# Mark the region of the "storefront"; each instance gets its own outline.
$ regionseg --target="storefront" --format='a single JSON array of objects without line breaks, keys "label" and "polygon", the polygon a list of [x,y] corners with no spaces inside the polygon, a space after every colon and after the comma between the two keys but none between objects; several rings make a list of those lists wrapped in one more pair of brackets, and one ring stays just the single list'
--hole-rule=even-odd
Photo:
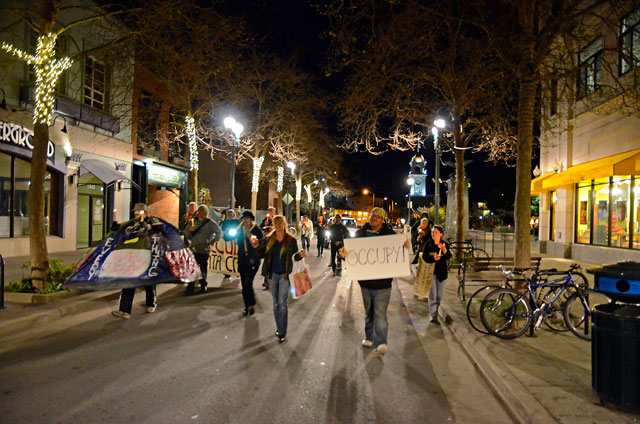
[{"label": "storefront", "polygon": [[[573,244],[571,257],[577,258],[576,252],[584,252],[592,256],[598,254],[613,258],[621,255],[625,258],[632,258],[639,254],[630,252],[640,249],[640,148],[588,162],[571,167],[562,172],[546,174],[533,180],[531,188],[532,194],[541,196],[541,217],[549,234],[547,239],[540,243],[556,243],[561,241],[566,245]],[[617,249],[603,252],[603,247]],[[557,253],[544,251],[541,244],[542,253]],[[630,253],[619,250],[623,249]]]},{"label": "storefront", "polygon": [[135,203],[140,202],[148,204],[148,214],[161,218],[174,225],[178,225],[180,216],[186,212],[188,175],[186,171],[152,162],[135,160],[133,166],[132,180],[141,188],[133,191],[131,208]]},{"label": "storefront", "polygon": [[[30,163],[33,147],[33,132],[29,129],[14,123],[0,121],[0,238],[17,238],[29,236],[28,204],[27,200],[30,183],[31,167]],[[47,169],[45,179],[45,218],[46,234],[52,236],[62,236],[64,229],[63,221],[64,201],[64,177],[67,171],[64,161],[64,152],[50,140],[47,146]]]}]

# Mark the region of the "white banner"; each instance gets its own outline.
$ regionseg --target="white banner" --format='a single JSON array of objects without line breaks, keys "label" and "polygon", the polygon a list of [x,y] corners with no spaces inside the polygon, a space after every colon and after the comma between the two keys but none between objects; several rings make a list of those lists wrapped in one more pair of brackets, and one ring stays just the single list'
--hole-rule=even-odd
[{"label": "white banner", "polygon": [[239,276],[238,267],[237,249],[237,244],[235,240],[227,242],[222,238],[212,245],[208,265],[208,273],[216,273],[228,275]]},{"label": "white banner", "polygon": [[410,266],[411,252],[403,246],[408,239],[404,233],[395,235],[353,238],[344,239],[347,255],[343,262],[344,271],[349,279],[356,280],[363,280],[411,276]]}]

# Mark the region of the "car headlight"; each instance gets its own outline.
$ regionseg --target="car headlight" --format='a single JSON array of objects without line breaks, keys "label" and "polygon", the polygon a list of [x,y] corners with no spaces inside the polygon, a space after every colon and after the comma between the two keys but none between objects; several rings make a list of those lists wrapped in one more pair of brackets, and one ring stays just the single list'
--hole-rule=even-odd
[{"label": "car headlight", "polygon": [[350,228],[349,233],[351,238],[355,237],[356,233],[356,230],[351,230]]}]

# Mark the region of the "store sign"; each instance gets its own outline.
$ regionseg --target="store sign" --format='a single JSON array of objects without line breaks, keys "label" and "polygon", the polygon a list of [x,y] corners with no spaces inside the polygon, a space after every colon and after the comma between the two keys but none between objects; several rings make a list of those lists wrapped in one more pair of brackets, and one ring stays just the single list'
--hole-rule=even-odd
[{"label": "store sign", "polygon": [[[7,144],[29,149],[30,151],[34,150],[33,141],[34,132],[16,124],[0,121],[0,142]],[[47,146],[47,158],[52,159],[55,153],[55,147],[52,141],[48,139]]]},{"label": "store sign", "polygon": [[175,187],[181,187],[181,176],[182,172],[171,168],[150,164],[148,167],[148,181],[153,184],[164,185]]}]

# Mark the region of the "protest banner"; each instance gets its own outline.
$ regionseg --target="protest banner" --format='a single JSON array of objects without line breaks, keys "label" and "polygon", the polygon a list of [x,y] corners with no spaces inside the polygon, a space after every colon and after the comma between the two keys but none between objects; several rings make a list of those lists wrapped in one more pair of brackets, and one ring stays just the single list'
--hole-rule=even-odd
[{"label": "protest banner", "polygon": [[238,249],[236,240],[226,241],[221,238],[217,242],[212,245],[208,265],[208,273],[215,273],[227,275],[239,276],[237,251]]},{"label": "protest banner", "polygon": [[410,268],[411,252],[404,247],[407,238],[403,233],[394,235],[345,239],[344,243],[347,255],[343,262],[347,278],[354,280],[360,280],[402,277],[408,277],[411,273]]}]

